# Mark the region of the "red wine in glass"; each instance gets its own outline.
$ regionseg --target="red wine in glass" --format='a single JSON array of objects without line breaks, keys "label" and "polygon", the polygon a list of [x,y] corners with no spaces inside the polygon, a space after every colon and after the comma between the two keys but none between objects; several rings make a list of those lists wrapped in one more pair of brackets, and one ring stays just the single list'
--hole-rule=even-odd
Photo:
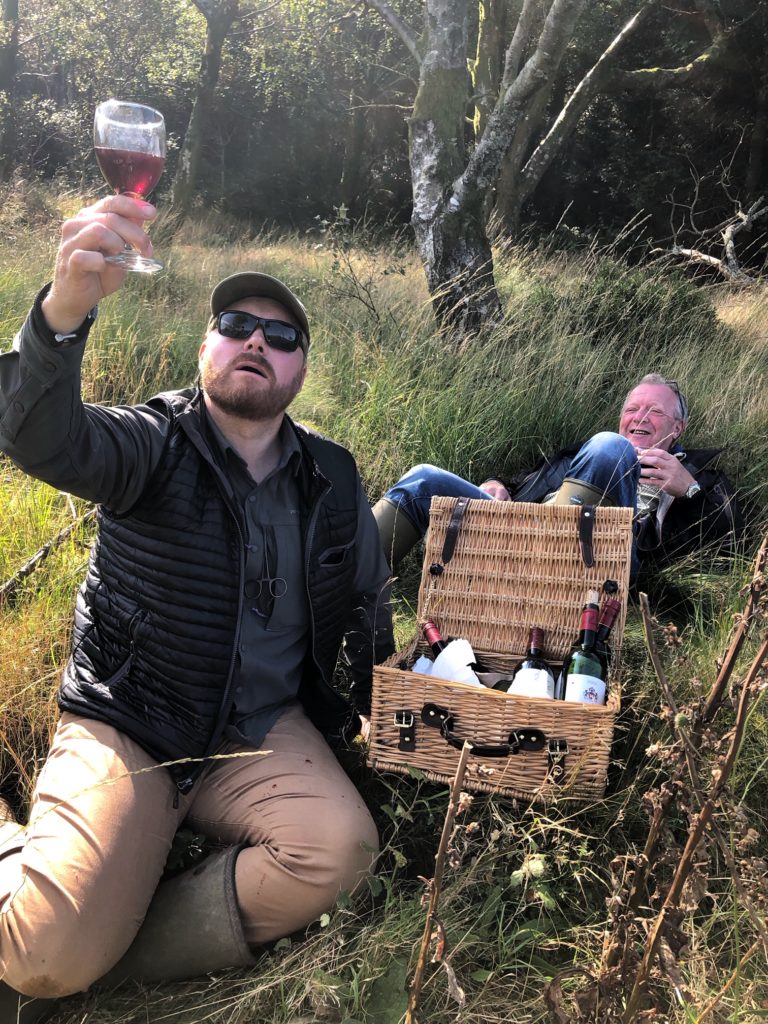
[{"label": "red wine in glass", "polygon": [[[111,99],[97,106],[94,121],[94,142],[97,161],[104,177],[116,192],[141,199],[146,197],[156,185],[164,169],[166,150],[165,126],[162,114],[150,107],[139,104]],[[127,245],[123,253],[105,257],[105,261],[128,270],[149,273],[162,269],[162,264],[156,260],[143,257]]]},{"label": "red wine in glass", "polygon": [[153,190],[163,172],[165,161],[163,157],[127,150],[114,149],[98,145],[95,149],[97,161],[105,180],[119,193],[126,193],[143,199]]}]

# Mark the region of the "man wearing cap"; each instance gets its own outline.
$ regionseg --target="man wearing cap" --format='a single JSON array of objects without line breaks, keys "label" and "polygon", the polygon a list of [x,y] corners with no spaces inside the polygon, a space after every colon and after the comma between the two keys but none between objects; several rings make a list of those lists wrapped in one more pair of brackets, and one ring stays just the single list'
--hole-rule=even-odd
[{"label": "man wearing cap", "polygon": [[[72,650],[58,693],[62,716],[37,784],[27,828],[17,826],[5,805],[0,826],[0,975],[7,986],[32,997],[55,997],[85,989],[98,979],[170,980],[253,962],[256,948],[304,927],[332,906],[339,891],[355,889],[371,866],[379,840],[369,812],[328,746],[353,739],[369,706],[371,667],[393,650],[385,560],[353,459],[346,450],[296,424],[284,412],[303,384],[310,331],[304,306],[282,282],[261,273],[238,273],[217,284],[211,298],[211,316],[199,354],[200,387],[160,394],[140,406],[107,408],[81,402],[80,364],[97,303],[121,286],[125,273],[103,259],[128,244],[145,254],[152,250],[142,223],[154,217],[154,207],[114,195],[80,212],[63,227],[53,283],[40,294],[10,352],[0,356],[0,446],[26,473],[99,504],[99,530],[76,606]],[[215,852],[191,870],[161,881],[171,842],[181,824],[208,839]],[[341,641],[351,674],[351,706],[332,684]]]}]

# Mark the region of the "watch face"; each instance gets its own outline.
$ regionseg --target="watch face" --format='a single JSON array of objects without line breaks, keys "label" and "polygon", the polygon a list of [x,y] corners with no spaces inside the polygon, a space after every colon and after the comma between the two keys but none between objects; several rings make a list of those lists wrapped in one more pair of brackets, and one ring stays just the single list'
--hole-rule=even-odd
[{"label": "watch face", "polygon": [[690,499],[700,492],[701,488],[699,484],[694,482],[694,483],[690,485],[685,496]]}]

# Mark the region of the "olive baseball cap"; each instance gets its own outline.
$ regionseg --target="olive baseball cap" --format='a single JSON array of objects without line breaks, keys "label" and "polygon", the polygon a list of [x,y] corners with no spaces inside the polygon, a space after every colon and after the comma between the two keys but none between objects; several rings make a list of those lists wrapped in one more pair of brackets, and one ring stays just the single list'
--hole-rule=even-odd
[{"label": "olive baseball cap", "polygon": [[240,300],[247,298],[270,298],[280,303],[290,312],[304,333],[308,346],[310,339],[309,325],[305,307],[288,286],[276,278],[266,274],[257,272],[240,272],[223,279],[214,288],[210,298],[211,311],[214,317]]}]

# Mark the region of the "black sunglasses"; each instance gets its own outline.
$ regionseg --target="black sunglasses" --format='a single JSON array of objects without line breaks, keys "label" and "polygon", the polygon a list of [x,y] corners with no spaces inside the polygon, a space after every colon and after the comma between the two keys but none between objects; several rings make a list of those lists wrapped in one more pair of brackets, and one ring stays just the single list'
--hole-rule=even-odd
[{"label": "black sunglasses", "polygon": [[288,353],[294,352],[300,347],[304,348],[304,335],[301,329],[291,324],[279,320],[263,318],[247,312],[234,310],[218,313],[216,320],[217,331],[223,336],[235,340],[246,340],[258,327],[262,330],[267,344],[276,350]]}]

